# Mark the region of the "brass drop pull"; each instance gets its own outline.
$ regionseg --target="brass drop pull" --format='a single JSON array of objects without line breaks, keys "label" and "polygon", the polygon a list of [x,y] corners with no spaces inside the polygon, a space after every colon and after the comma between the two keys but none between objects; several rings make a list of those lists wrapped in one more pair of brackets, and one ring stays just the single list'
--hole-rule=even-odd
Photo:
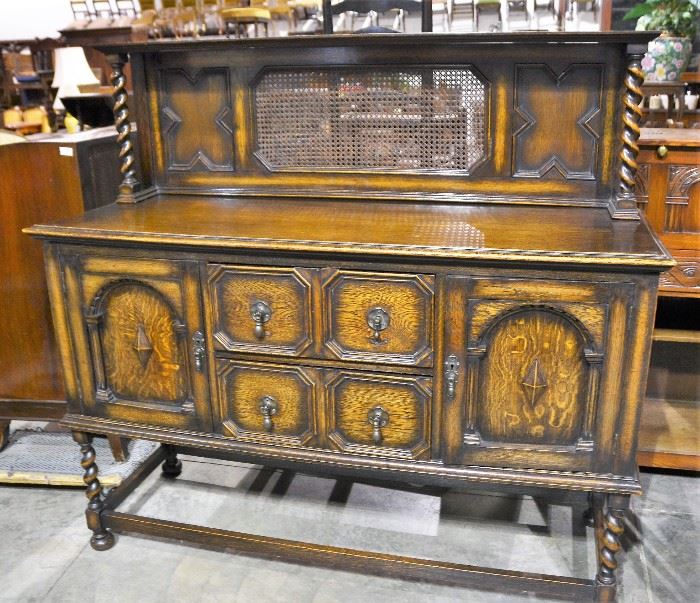
[{"label": "brass drop pull", "polygon": [[263,426],[266,432],[273,432],[273,424],[272,417],[277,414],[279,406],[275,398],[271,396],[265,396],[261,399],[260,406],[260,411],[263,417]]},{"label": "brass drop pull", "polygon": [[458,374],[460,364],[456,356],[452,353],[447,359],[445,363],[445,372],[446,394],[447,399],[451,401],[455,397]]},{"label": "brass drop pull", "polygon": [[370,340],[374,343],[379,344],[384,342],[381,338],[381,331],[385,330],[390,325],[390,318],[388,313],[381,307],[377,307],[370,310],[367,314],[367,324],[373,331]]},{"label": "brass drop pull", "polygon": [[666,157],[668,153],[668,148],[664,145],[659,145],[661,146],[657,147],[656,153],[658,157],[658,158],[662,159]]},{"label": "brass drop pull", "polygon": [[251,316],[255,322],[254,333],[257,339],[262,339],[265,337],[265,332],[264,325],[271,319],[272,311],[269,305],[261,301],[259,301],[251,305],[250,310]]},{"label": "brass drop pull", "polygon": [[201,331],[196,331],[192,337],[192,347],[194,359],[195,370],[198,372],[202,372],[204,364],[205,352],[204,337]]},{"label": "brass drop pull", "polygon": [[383,439],[381,429],[387,425],[389,421],[389,415],[385,409],[380,406],[371,408],[368,414],[368,422],[372,425],[373,431],[372,438],[375,444],[380,445]]}]

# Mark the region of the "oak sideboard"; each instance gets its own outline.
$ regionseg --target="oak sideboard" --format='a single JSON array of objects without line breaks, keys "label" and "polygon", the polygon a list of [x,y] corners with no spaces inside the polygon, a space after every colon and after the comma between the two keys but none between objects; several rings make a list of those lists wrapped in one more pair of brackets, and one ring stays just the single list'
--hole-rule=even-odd
[{"label": "oak sideboard", "polygon": [[[639,65],[649,33],[316,36],[247,40],[166,41],[104,48],[112,67],[123,179],[117,203],[63,223],[37,225],[27,231],[45,241],[47,278],[69,405],[65,420],[81,447],[93,548],[111,548],[115,532],[141,532],[293,561],[491,588],[527,588],[546,594],[614,600],[623,517],[631,495],[640,493],[636,461],[638,424],[648,364],[659,274],[674,264],[637,209],[634,190],[642,76]],[[180,473],[179,453],[237,459],[317,473],[450,486],[485,484],[498,490],[561,489],[590,493],[599,566],[592,580],[539,575],[394,556],[192,526],[120,512],[117,505],[161,462],[166,476]],[[151,439],[164,445],[131,479],[105,495],[100,485],[90,433]],[[128,107],[123,69],[128,59],[133,73],[133,95]],[[133,115],[140,133],[138,158],[128,136]]]}]

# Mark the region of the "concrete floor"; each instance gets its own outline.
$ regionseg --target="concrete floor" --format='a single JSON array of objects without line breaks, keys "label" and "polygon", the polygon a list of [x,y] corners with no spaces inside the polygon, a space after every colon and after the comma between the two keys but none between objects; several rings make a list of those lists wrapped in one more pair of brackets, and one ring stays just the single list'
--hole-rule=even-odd
[{"label": "concrete floor", "polygon": [[[185,458],[183,474],[175,481],[162,480],[156,472],[119,508],[152,516],[285,538],[514,569],[592,577],[595,571],[591,530],[583,527],[579,519],[586,502],[576,495],[565,504],[539,505],[532,499],[482,493],[449,492],[440,497],[436,491],[398,490],[262,469],[256,466]],[[130,601],[353,602],[507,602],[541,600],[525,595],[501,595],[299,566],[210,551],[137,536],[119,536],[116,547],[101,554],[90,549],[83,514],[85,499],[81,489],[0,486],[0,601]],[[698,527],[700,481],[692,477],[643,473],[646,496],[635,500],[628,527],[621,602],[695,602],[700,591]]]}]

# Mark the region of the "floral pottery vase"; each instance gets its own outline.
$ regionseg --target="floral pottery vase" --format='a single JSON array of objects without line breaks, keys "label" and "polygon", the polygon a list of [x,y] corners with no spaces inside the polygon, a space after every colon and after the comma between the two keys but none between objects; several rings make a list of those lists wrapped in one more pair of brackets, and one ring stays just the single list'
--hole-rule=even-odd
[{"label": "floral pottery vase", "polygon": [[665,82],[678,81],[682,72],[687,68],[690,59],[692,47],[692,39],[685,37],[672,37],[663,35],[649,42],[647,52],[641,62],[642,69],[645,73],[645,82]]}]

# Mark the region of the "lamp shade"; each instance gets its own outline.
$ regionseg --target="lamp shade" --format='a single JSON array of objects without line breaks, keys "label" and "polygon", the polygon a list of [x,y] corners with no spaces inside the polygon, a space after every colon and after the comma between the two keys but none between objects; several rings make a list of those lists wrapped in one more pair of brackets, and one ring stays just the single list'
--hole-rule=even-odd
[{"label": "lamp shade", "polygon": [[79,86],[92,85],[98,85],[99,81],[90,68],[82,47],[62,47],[54,50],[54,61],[55,69],[52,87],[59,88],[52,108],[58,111],[64,109],[60,99],[63,96],[72,96],[80,93]]},{"label": "lamp shade", "polygon": [[60,88],[68,85],[72,86],[93,85],[99,84],[99,80],[94,75],[88,63],[83,50],[81,47],[62,47],[54,50],[54,63],[55,67],[54,76],[52,87],[56,88]]}]

